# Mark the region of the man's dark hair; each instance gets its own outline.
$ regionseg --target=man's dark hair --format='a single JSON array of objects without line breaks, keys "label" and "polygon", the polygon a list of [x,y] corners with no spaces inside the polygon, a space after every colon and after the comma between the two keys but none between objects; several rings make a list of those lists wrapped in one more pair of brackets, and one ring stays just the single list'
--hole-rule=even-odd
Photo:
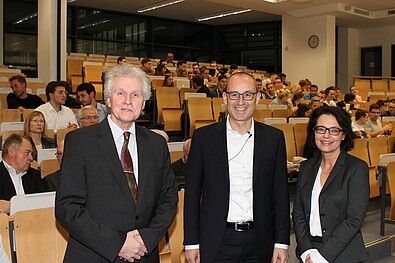
[{"label": "man's dark hair", "polygon": [[3,158],[8,155],[9,148],[11,147],[17,149],[19,149],[22,143],[23,139],[27,139],[26,140],[28,139],[20,135],[13,133],[15,134],[12,134],[6,139],[2,149],[2,156]]},{"label": "man's dark hair", "polygon": [[196,75],[192,78],[192,82],[194,83],[199,87],[203,86],[204,82],[203,77],[200,75]]},{"label": "man's dark hair", "polygon": [[384,106],[385,106],[386,102],[387,101],[381,100],[376,100],[378,101],[374,104],[377,104],[380,108]]},{"label": "man's dark hair", "polygon": [[344,102],[346,103],[351,102],[355,99],[355,95],[351,94],[352,93],[348,93],[344,95]]},{"label": "man's dark hair", "polygon": [[310,88],[310,89],[313,88],[317,88],[317,92],[318,90],[318,86],[314,84],[312,84]]},{"label": "man's dark hair", "polygon": [[221,81],[223,79],[227,79],[227,76],[225,75],[222,75],[218,76],[218,81]]},{"label": "man's dark hair", "polygon": [[177,65],[177,67],[181,66],[182,64],[186,64],[186,61],[182,60],[178,61],[176,65]]},{"label": "man's dark hair", "polygon": [[280,77],[283,78],[281,77],[286,77],[286,74],[284,73],[279,74]]},{"label": "man's dark hair", "polygon": [[193,62],[192,67],[196,65],[199,66],[199,64],[198,63],[194,63]]},{"label": "man's dark hair", "polygon": [[204,71],[208,69],[206,66],[203,66],[199,68],[199,70],[200,74],[204,73]]},{"label": "man's dark hair", "polygon": [[125,59],[127,58],[125,56],[121,56],[117,58],[117,64],[120,64],[124,58]]},{"label": "man's dark hair", "polygon": [[230,65],[230,69],[234,69],[234,70],[238,69],[238,68],[237,64],[234,63]]},{"label": "man's dark hair", "polygon": [[21,75],[15,75],[9,78],[9,82],[12,82],[14,80],[18,80],[18,82],[22,84],[25,83],[26,83],[26,78]]},{"label": "man's dark hair", "polygon": [[151,61],[151,59],[147,58],[145,58],[141,60],[141,65],[144,66],[144,64],[145,64]]},{"label": "man's dark hair", "polygon": [[373,111],[371,110],[374,109],[379,109],[380,111],[380,106],[379,105],[374,103],[375,104],[371,104],[369,108],[369,112]]},{"label": "man's dark hair", "polygon": [[355,114],[355,120],[358,120],[362,117],[366,116],[366,115],[368,112],[366,110],[358,109]]},{"label": "man's dark hair", "polygon": [[63,82],[61,81],[52,81],[48,83],[46,87],[46,95],[48,103],[50,101],[50,97],[49,94],[54,94],[56,89],[56,87],[60,86],[65,87],[66,90],[67,88]]},{"label": "man's dark hair", "polygon": [[166,59],[160,59],[159,64],[160,66],[163,62],[167,62],[167,60]]},{"label": "man's dark hair", "polygon": [[86,91],[87,94],[91,94],[89,93],[93,92],[95,97],[96,94],[95,87],[90,83],[80,83],[82,84],[78,85],[76,90],[77,92],[81,92]]},{"label": "man's dark hair", "polygon": [[331,87],[327,87],[325,90],[325,97],[327,97],[330,92],[330,91],[334,90],[332,91],[336,91],[336,90],[334,86],[329,86]]},{"label": "man's dark hair", "polygon": [[299,85],[302,87],[306,86],[307,85],[307,81],[303,79],[299,81]]}]

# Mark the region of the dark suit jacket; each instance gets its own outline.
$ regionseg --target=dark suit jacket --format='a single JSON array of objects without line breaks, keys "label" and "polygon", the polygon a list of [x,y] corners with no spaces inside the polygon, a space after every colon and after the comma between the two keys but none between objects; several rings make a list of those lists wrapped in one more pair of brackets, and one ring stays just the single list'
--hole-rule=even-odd
[{"label": "dark suit jacket", "polygon": [[[44,192],[49,190],[46,183],[41,178],[40,172],[37,169],[29,168],[26,174],[22,176],[22,182],[25,194],[30,194],[35,193]],[[12,197],[16,195],[16,191],[11,178],[2,160],[0,163],[0,200],[7,200],[9,201]]]},{"label": "dark suit jacket", "polygon": [[[212,262],[219,250],[225,230],[229,206],[229,173],[226,134],[226,122],[221,122],[196,130],[194,133],[187,165],[186,187],[185,198],[184,245],[200,244],[200,254],[202,262]],[[258,122],[254,122],[255,136],[253,167],[253,211],[254,229],[256,233],[256,243],[259,250],[261,262],[270,262],[273,251],[274,243],[289,244],[290,234],[289,196],[288,191],[285,144],[283,133],[277,129]]]},{"label": "dark suit jacket", "polygon": [[136,208],[121,165],[114,141],[107,119],[99,124],[76,130],[67,134],[62,162],[59,188],[57,192],[55,213],[58,220],[70,234],[69,240],[64,262],[124,262],[117,257],[124,243],[127,233],[137,228],[148,250],[148,254],[142,258],[140,262],[158,262],[158,254],[157,245],[172,222],[176,212],[177,196],[177,188],[170,164],[170,159],[167,145],[163,137],[143,128],[136,126],[139,170],[138,187],[138,203]]},{"label": "dark suit jacket", "polygon": [[60,176],[60,170],[58,170],[54,172],[45,176],[44,180],[47,182],[48,186],[49,187],[51,191],[56,191],[58,188]]},{"label": "dark suit jacket", "polygon": [[[369,200],[369,172],[366,163],[361,160],[342,151],[325,184],[321,191],[319,202],[320,216],[323,241],[322,247],[318,249],[321,255],[329,262],[361,262],[367,260],[364,242],[360,230],[363,224]],[[297,254],[301,254],[307,250],[314,247],[309,237],[310,233],[309,225],[311,205],[311,196],[314,183],[321,161],[321,157],[316,157],[308,160],[302,163],[298,177],[297,187],[293,212],[293,218],[297,243]]]}]

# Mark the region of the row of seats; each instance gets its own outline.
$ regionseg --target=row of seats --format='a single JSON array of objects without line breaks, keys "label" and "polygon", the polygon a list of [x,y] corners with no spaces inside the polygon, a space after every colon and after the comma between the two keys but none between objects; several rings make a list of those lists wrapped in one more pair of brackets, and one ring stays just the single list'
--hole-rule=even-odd
[{"label": "row of seats", "polygon": [[[395,79],[386,77],[379,77],[372,79],[362,76],[355,76],[354,79],[354,86],[356,86],[359,92],[359,95],[363,98],[368,98],[369,94],[367,93],[372,92],[394,92],[395,90]],[[373,101],[376,99],[372,98],[369,100]]]}]

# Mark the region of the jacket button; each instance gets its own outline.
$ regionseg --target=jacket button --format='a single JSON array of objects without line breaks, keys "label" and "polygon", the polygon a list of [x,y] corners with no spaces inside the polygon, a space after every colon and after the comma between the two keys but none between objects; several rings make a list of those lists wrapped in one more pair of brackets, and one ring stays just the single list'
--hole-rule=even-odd
[{"label": "jacket button", "polygon": [[324,227],[322,231],[324,234],[326,231],[326,229]]},{"label": "jacket button", "polygon": [[139,220],[139,216],[137,216],[136,215],[135,220]]},{"label": "jacket button", "polygon": [[325,214],[320,214],[321,217],[325,217]]}]

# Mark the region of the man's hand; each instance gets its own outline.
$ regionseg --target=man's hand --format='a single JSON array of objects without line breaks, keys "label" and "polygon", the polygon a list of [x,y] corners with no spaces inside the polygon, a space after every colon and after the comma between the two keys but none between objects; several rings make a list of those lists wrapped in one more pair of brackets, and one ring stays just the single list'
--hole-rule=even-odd
[{"label": "man's hand", "polygon": [[313,263],[313,261],[311,259],[310,255],[311,254],[307,255],[305,262],[306,263]]},{"label": "man's hand", "polygon": [[200,254],[199,249],[192,249],[190,250],[185,250],[185,257],[188,263],[200,263]]},{"label": "man's hand", "polygon": [[127,235],[125,242],[118,255],[121,259],[126,260],[124,261],[134,262],[135,259],[139,260],[142,256],[144,256],[147,250],[143,241],[140,235],[139,234],[138,230],[135,230],[128,232]]},{"label": "man's hand", "polygon": [[0,200],[0,212],[3,213],[9,213],[10,211],[10,201],[4,200]]},{"label": "man's hand", "polygon": [[272,263],[286,263],[288,258],[288,256],[287,249],[278,248],[274,248],[273,252]]}]

